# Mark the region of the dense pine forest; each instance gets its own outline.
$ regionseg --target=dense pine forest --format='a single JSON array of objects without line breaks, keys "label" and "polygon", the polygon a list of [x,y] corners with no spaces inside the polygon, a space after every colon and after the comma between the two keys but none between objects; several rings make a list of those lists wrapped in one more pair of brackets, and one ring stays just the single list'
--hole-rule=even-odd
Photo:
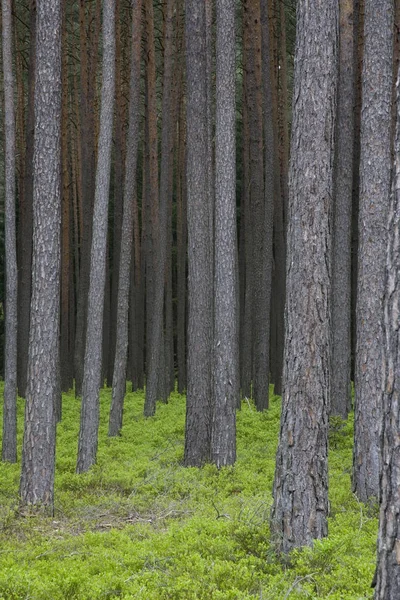
[{"label": "dense pine forest", "polygon": [[2,415],[0,479],[0,599],[19,599],[277,599],[308,598],[400,600],[400,0],[1,0],[0,157],[0,340]]}]

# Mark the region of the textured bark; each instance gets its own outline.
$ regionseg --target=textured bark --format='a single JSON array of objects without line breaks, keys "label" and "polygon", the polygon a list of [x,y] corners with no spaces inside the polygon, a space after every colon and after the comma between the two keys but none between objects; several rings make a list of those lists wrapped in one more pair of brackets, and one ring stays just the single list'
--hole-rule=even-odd
[{"label": "textured bark", "polygon": [[251,310],[252,362],[253,396],[258,410],[262,410],[268,407],[268,380],[269,366],[266,362],[268,353],[267,346],[267,331],[264,325],[266,294],[264,272],[264,248],[265,234],[264,209],[265,205],[264,198],[263,130],[261,55],[260,3],[256,0],[244,0],[244,45],[246,77],[246,104],[248,117],[249,137],[249,222],[249,235],[252,239],[251,246],[251,267],[248,273],[248,284],[250,288],[247,295],[251,294]]},{"label": "textured bark", "polygon": [[210,213],[207,154],[208,150],[207,98],[206,22],[205,0],[186,0],[186,27],[187,117],[187,200],[188,222],[188,350],[187,373],[187,393],[184,461],[186,466],[200,466],[210,458],[211,425],[211,365],[212,343],[212,275],[213,271],[212,256],[209,240],[212,219]]},{"label": "textured bark", "polygon": [[[155,263],[155,283],[152,328],[148,349],[146,395],[144,411],[145,416],[152,416],[155,412],[157,396],[157,391],[160,390],[163,399],[167,397],[165,386],[165,367],[163,338],[165,282],[169,203],[169,197],[173,152],[171,141],[174,137],[172,117],[174,50],[174,22],[175,0],[167,0],[165,22],[163,90],[162,107],[161,156],[159,200],[159,210],[153,221],[154,240],[157,240]],[[157,201],[154,197],[153,202]]]},{"label": "textured bark", "polygon": [[[252,314],[252,269],[253,265],[252,256],[252,246],[253,242],[252,237],[250,195],[250,173],[249,150],[249,129],[247,103],[247,88],[246,63],[248,55],[244,47],[244,86],[243,109],[243,175],[242,218],[241,225],[244,230],[244,246],[243,250],[244,256],[244,266],[245,274],[243,296],[244,300],[243,305],[243,317],[242,321],[240,350],[241,352],[241,387],[242,395],[247,398],[251,396],[252,364],[252,359],[253,355],[252,348],[252,326],[251,322]],[[245,29],[244,45],[248,37]]]},{"label": "textured bark", "polygon": [[340,42],[336,142],[336,154],[334,190],[333,237],[332,281],[332,361],[331,413],[346,418],[351,407],[351,242],[352,220],[353,162],[355,81],[354,62],[354,0],[339,0],[340,24],[339,36]]},{"label": "textured bark", "polygon": [[99,394],[102,370],[102,344],[104,297],[106,267],[107,227],[113,124],[115,82],[115,0],[103,0],[103,52],[100,127],[96,176],[95,202],[93,216],[93,230],[91,254],[90,279],[84,372],[77,468],[77,472],[87,471],[96,461],[98,437],[99,415]]},{"label": "textured bark", "polygon": [[186,299],[187,295],[186,291],[187,283],[186,273],[187,241],[186,178],[186,127],[185,102],[182,97],[180,103],[179,129],[177,199],[177,299],[177,355],[178,377],[178,392],[182,394],[186,388]]},{"label": "textured bark", "polygon": [[140,94],[141,20],[142,0],[135,0],[132,5],[132,48],[130,81],[129,122],[125,171],[123,215],[119,275],[116,344],[115,359],[112,392],[112,399],[108,432],[110,436],[118,435],[122,427],[123,403],[126,386],[126,375],[128,344],[128,326],[130,275],[134,221],[134,199],[137,193],[137,167],[140,118]]},{"label": "textured bark", "polygon": [[358,227],[359,205],[360,183],[360,130],[361,126],[362,80],[362,70],[364,46],[364,0],[355,0],[355,18],[354,22],[356,46],[354,54],[355,70],[355,94],[354,117],[353,178],[353,199],[352,222],[352,240],[351,307],[351,350],[352,354],[351,373],[351,377],[354,382],[355,374],[356,336],[356,317],[358,254]]},{"label": "textured bark", "polygon": [[33,185],[33,159],[34,137],[34,106],[36,35],[36,1],[32,0],[30,7],[30,44],[28,78],[28,106],[26,120],[26,139],[23,202],[20,196],[18,234],[19,257],[18,274],[18,357],[17,364],[18,392],[20,396],[25,397],[27,381],[28,352],[29,342],[32,260]]},{"label": "textured bark", "polygon": [[288,95],[286,33],[285,2],[279,0],[279,23],[277,39],[274,43],[274,70],[275,75],[272,87],[273,93],[273,105],[275,129],[275,148],[274,209],[274,264],[272,288],[273,292],[272,298],[271,319],[272,323],[271,340],[271,373],[274,386],[274,393],[282,395],[283,354],[284,348],[284,316],[286,280],[286,217],[288,202],[289,133],[288,120]]},{"label": "textured bark", "polygon": [[116,344],[117,328],[118,294],[120,263],[120,254],[122,235],[123,203],[126,151],[125,146],[126,142],[125,129],[126,113],[125,88],[122,75],[126,67],[123,58],[123,41],[121,33],[121,19],[127,16],[124,12],[121,0],[116,0],[116,94],[114,158],[114,190],[113,223],[112,266],[110,308],[110,326],[108,344],[107,386],[112,386]]},{"label": "textured bark", "polygon": [[400,476],[400,432],[399,428],[400,416],[400,383],[398,377],[400,362],[400,344],[398,318],[398,310],[400,298],[400,121],[400,80],[397,79],[397,122],[394,149],[395,153],[392,192],[389,210],[388,231],[388,245],[386,261],[383,326],[384,345],[383,352],[384,367],[382,387],[383,395],[383,419],[380,437],[381,461],[381,470],[379,487],[380,501],[379,530],[378,534],[375,600],[395,600],[400,597],[400,520],[399,516],[400,490],[398,483]]},{"label": "textured bark", "polygon": [[16,463],[17,457],[17,297],[18,285],[16,243],[15,192],[15,175],[16,143],[14,97],[14,80],[12,64],[12,17],[11,0],[2,0],[2,46],[4,89],[4,121],[5,143],[5,278],[6,282],[5,295],[5,315],[4,380],[3,427],[2,452],[2,460]]},{"label": "textured bark", "polygon": [[327,535],[328,494],[327,444],[330,385],[330,356],[331,236],[335,109],[336,97],[338,4],[336,0],[328,0],[322,5],[318,0],[299,0],[297,12],[297,33],[295,59],[292,140],[289,186],[288,253],[285,357],[284,386],[279,444],[277,455],[273,494],[274,498],[271,522],[272,534],[279,551],[288,552],[294,547],[312,544],[313,539]]},{"label": "textured bark", "polygon": [[85,0],[80,0],[79,10],[80,18],[80,87],[80,148],[81,162],[80,166],[81,184],[81,196],[80,194],[82,223],[81,232],[81,253],[77,310],[74,360],[75,382],[75,396],[81,396],[83,378],[87,319],[87,308],[90,272],[93,213],[93,205],[95,189],[95,122],[94,113],[95,109],[94,94],[96,70],[96,62],[90,57],[97,53],[97,35],[90,36],[88,31]]},{"label": "textured bark", "polygon": [[36,53],[35,119],[33,213],[33,256],[31,317],[29,343],[28,377],[26,397],[25,421],[20,492],[22,503],[53,508],[55,456],[55,403],[58,392],[60,262],[61,184],[60,180],[61,166],[61,0],[50,0],[37,4]]},{"label": "textured bark", "polygon": [[[67,392],[71,389],[73,383],[72,368],[70,361],[71,352],[69,318],[70,314],[69,307],[70,263],[70,180],[69,161],[68,142],[68,123],[69,119],[68,108],[68,65],[67,58],[68,54],[67,41],[67,2],[64,0],[63,5],[62,62],[62,214],[61,225],[62,229],[61,240],[61,303],[60,326],[60,363],[61,387],[62,391]],[[61,407],[57,419],[61,419]]]},{"label": "textured bark", "polygon": [[236,409],[239,393],[239,357],[237,321],[238,303],[237,299],[236,204],[235,78],[236,71],[235,56],[235,0],[217,0],[216,7],[217,14],[216,29],[216,117],[215,176],[215,234],[214,309],[213,386],[213,412],[211,446],[211,458],[218,468],[223,466],[235,464],[236,456]]},{"label": "textured bark", "polygon": [[370,0],[365,0],[364,34],[365,38],[362,84],[360,187],[358,270],[357,309],[357,339],[355,385],[355,422],[353,464],[353,490],[361,501],[378,496],[379,480],[379,429],[381,421],[381,388],[382,350],[383,342],[381,316],[381,305],[384,289],[384,275],[388,209],[390,193],[391,153],[391,119],[393,36],[393,0],[384,0],[378,4]]}]

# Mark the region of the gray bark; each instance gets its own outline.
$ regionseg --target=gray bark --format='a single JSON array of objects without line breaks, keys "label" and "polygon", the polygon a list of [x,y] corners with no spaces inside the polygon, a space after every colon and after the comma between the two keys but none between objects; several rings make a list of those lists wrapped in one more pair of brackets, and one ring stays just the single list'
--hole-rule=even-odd
[{"label": "gray bark", "polygon": [[216,134],[215,157],[215,186],[214,309],[213,390],[213,414],[211,444],[211,458],[218,468],[223,466],[235,464],[236,456],[236,410],[239,394],[239,354],[237,322],[238,301],[237,296],[236,203],[236,173],[235,86],[236,72],[235,49],[235,0],[217,0],[216,7],[217,16],[216,25]]},{"label": "gray bark", "polygon": [[378,496],[379,480],[379,429],[382,416],[381,398],[382,340],[381,305],[384,289],[385,254],[387,235],[387,221],[390,192],[391,156],[391,115],[394,5],[392,0],[383,0],[377,3],[372,0],[365,0],[364,34],[365,38],[362,86],[361,143],[358,268],[357,309],[357,338],[355,376],[355,422],[353,464],[353,490],[361,501]]},{"label": "gray bark", "polygon": [[102,344],[104,297],[106,268],[107,226],[113,123],[115,83],[115,0],[103,0],[103,52],[100,124],[94,210],[93,215],[93,225],[87,326],[81,413],[77,467],[77,472],[87,471],[96,461],[99,419],[99,395],[102,371]]},{"label": "gray bark", "polygon": [[332,368],[331,413],[346,418],[351,407],[351,243],[352,221],[353,163],[355,83],[354,40],[354,0],[340,0],[339,67],[338,96],[336,134],[336,154],[334,196],[332,282]]},{"label": "gray bark", "polygon": [[37,4],[36,60],[34,169],[33,210],[33,255],[31,316],[29,344],[28,376],[26,397],[25,420],[20,491],[23,504],[53,507],[55,456],[55,405],[57,400],[59,373],[60,234],[61,210],[61,0],[49,0]]},{"label": "gray bark", "polygon": [[186,60],[187,82],[187,205],[188,227],[188,348],[187,375],[187,395],[184,462],[186,466],[200,466],[210,458],[211,425],[211,365],[212,343],[212,278],[213,268],[210,244],[210,229],[212,221],[208,191],[208,165],[207,82],[206,37],[206,13],[204,0],[186,0]]},{"label": "gray bark", "polygon": [[398,310],[400,298],[400,121],[400,80],[397,79],[397,120],[395,140],[395,154],[392,191],[389,211],[388,230],[388,245],[386,261],[383,325],[384,346],[383,350],[384,366],[382,387],[383,419],[380,440],[381,457],[379,530],[378,534],[375,600],[397,600],[400,596],[400,519],[399,515],[400,499],[400,489],[398,483],[400,476],[400,432],[399,428],[400,416],[400,383],[398,379],[400,360],[400,343],[398,321]]},{"label": "gray bark", "polygon": [[130,82],[129,126],[126,157],[124,191],[123,215],[120,254],[118,295],[115,360],[113,374],[112,397],[109,426],[109,436],[118,435],[122,427],[123,405],[126,386],[126,375],[128,344],[128,330],[130,274],[134,221],[134,199],[137,192],[137,167],[140,118],[140,94],[141,20],[142,0],[134,0],[132,4],[132,48]]},{"label": "gray bark", "polygon": [[338,0],[327,0],[322,4],[317,0],[299,0],[297,12],[297,33],[295,59],[292,136],[292,150],[289,179],[288,253],[284,387],[279,444],[277,455],[273,494],[274,500],[271,522],[271,532],[279,550],[287,553],[294,547],[312,544],[313,539],[327,535],[328,491],[327,446],[330,385],[331,335],[330,326],[332,197],[337,66]]},{"label": "gray bark", "polygon": [[16,462],[17,458],[17,295],[18,283],[16,245],[15,192],[15,155],[16,145],[14,95],[14,80],[12,62],[12,13],[11,0],[2,0],[2,46],[4,86],[5,178],[5,314],[4,380],[3,427],[2,452],[2,460]]}]

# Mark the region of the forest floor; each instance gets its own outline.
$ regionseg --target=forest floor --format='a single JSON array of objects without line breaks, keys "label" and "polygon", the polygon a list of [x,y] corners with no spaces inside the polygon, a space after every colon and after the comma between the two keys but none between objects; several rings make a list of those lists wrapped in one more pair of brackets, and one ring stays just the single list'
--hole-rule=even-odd
[{"label": "forest floor", "polygon": [[[58,428],[54,517],[31,516],[18,510],[19,465],[0,464],[0,600],[98,600],[114,598],[155,600],[230,599],[288,600],[301,599],[360,600],[372,598],[371,582],[374,573],[377,526],[377,507],[360,504],[351,491],[350,477],[352,460],[352,423],[335,423],[331,433],[330,468],[330,502],[329,537],[315,543],[314,548],[296,552],[284,561],[278,558],[269,542],[269,516],[279,422],[280,400],[271,396],[270,410],[260,415],[249,402],[244,402],[238,416],[237,465],[219,471],[211,464],[199,470],[183,468],[185,402],[182,396],[173,394],[168,405],[158,405],[156,417],[145,420],[142,415],[144,393],[127,393],[122,437],[111,439],[107,437],[110,389],[101,392],[101,422],[98,463],[87,475],[75,475],[80,403],[70,394],[63,397],[63,419]],[[23,402],[19,400],[19,434],[21,447],[23,422]]]}]

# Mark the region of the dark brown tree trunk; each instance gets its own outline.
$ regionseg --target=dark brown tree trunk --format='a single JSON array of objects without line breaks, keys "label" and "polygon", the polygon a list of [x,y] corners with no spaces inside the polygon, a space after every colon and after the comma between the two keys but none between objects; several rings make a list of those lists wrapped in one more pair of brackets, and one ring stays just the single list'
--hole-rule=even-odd
[{"label": "dark brown tree trunk", "polygon": [[88,305],[88,313],[84,372],[77,468],[78,473],[87,471],[96,461],[98,437],[99,415],[99,394],[102,370],[102,341],[107,239],[107,227],[113,124],[115,81],[115,0],[103,0],[103,52],[100,127],[96,176],[96,186],[93,216],[93,227]]},{"label": "dark brown tree trunk", "polygon": [[33,213],[33,260],[31,314],[28,371],[20,493],[23,505],[39,505],[53,509],[55,457],[55,404],[58,392],[60,273],[61,173],[61,29],[62,13],[60,0],[49,0],[37,4],[35,113]]},{"label": "dark brown tree trunk", "polygon": [[387,232],[387,222],[390,192],[391,158],[391,112],[393,61],[393,0],[383,0],[377,4],[371,0],[365,0],[364,35],[365,42],[362,87],[359,233],[357,307],[357,339],[355,385],[355,423],[353,465],[353,490],[361,501],[378,496],[379,482],[379,432],[382,416],[381,398],[383,337],[381,318],[381,305],[384,289],[384,278]]},{"label": "dark brown tree trunk", "polygon": [[179,128],[178,159],[177,188],[177,295],[177,355],[178,377],[178,392],[182,394],[186,388],[186,326],[187,322],[186,317],[186,287],[187,283],[186,274],[187,238],[186,184],[186,127],[185,102],[182,97],[180,101]]},{"label": "dark brown tree trunk", "polygon": [[235,83],[236,77],[235,42],[235,0],[217,0],[216,7],[217,18],[216,27],[216,122],[215,171],[215,237],[214,322],[213,375],[213,412],[211,446],[211,458],[218,468],[234,464],[236,457],[236,410],[239,394],[239,355],[237,321],[238,300],[237,295],[236,185],[236,144]]},{"label": "dark brown tree trunk", "polygon": [[353,165],[355,79],[354,66],[354,0],[340,0],[340,23],[339,38],[340,42],[338,96],[336,132],[336,153],[334,195],[333,232],[332,293],[332,362],[331,413],[346,418],[351,407],[351,248]]},{"label": "dark brown tree trunk", "polygon": [[[154,195],[152,202],[157,204],[154,208],[153,226],[154,240],[157,241],[155,261],[155,285],[151,337],[148,341],[146,397],[144,411],[145,416],[152,416],[155,412],[158,389],[162,393],[161,398],[166,399],[167,395],[165,387],[165,356],[163,338],[165,282],[168,225],[169,197],[173,152],[173,147],[171,141],[174,137],[172,118],[174,51],[174,24],[175,0],[167,0],[165,23],[163,90],[162,109],[161,158],[159,200],[159,209],[158,209],[158,198]],[[157,144],[157,138],[153,149],[154,142],[150,136],[151,155],[156,152]],[[156,179],[155,169],[151,179]],[[152,161],[157,165],[156,160],[151,157]],[[149,100],[153,94],[149,91]]]},{"label": "dark brown tree trunk", "polygon": [[274,501],[271,518],[272,536],[279,550],[287,553],[294,547],[312,544],[313,539],[327,536],[328,490],[327,448],[328,444],[328,414],[330,391],[331,332],[330,326],[331,270],[331,238],[333,171],[337,68],[338,0],[327,0],[323,5],[317,0],[299,0],[297,11],[297,31],[295,61],[292,142],[289,185],[288,253],[284,388],[280,434],[273,491]]},{"label": "dark brown tree trunk", "polygon": [[211,378],[213,285],[212,280],[213,273],[212,254],[210,246],[210,230],[212,221],[208,190],[208,150],[206,24],[205,0],[186,0],[186,62],[187,84],[187,179],[188,241],[188,267],[189,271],[188,288],[189,299],[188,332],[187,394],[184,462],[186,466],[200,466],[210,459],[211,424]]},{"label": "dark brown tree trunk", "polygon": [[[93,207],[95,188],[95,120],[94,83],[96,72],[94,59],[90,57],[97,53],[97,36],[89,35],[86,12],[86,0],[80,0],[80,87],[80,146],[81,162],[80,166],[81,184],[81,213],[82,217],[81,238],[81,255],[77,309],[75,345],[74,365],[75,375],[75,396],[81,396],[82,390],[87,320],[87,307],[90,272],[90,258],[92,239]],[[92,3],[88,7],[91,11]]]},{"label": "dark brown tree trunk", "polygon": [[398,483],[400,476],[400,415],[398,371],[399,367],[399,342],[398,313],[400,286],[400,166],[400,79],[397,79],[397,122],[394,148],[395,156],[393,175],[392,193],[390,202],[388,231],[389,241],[386,262],[383,327],[384,346],[383,353],[384,364],[383,395],[383,421],[380,435],[381,471],[379,487],[380,505],[375,600],[395,600],[400,597],[400,525],[399,521],[400,491]]},{"label": "dark brown tree trunk", "polygon": [[2,461],[16,462],[17,458],[17,302],[18,280],[16,244],[15,194],[16,139],[14,99],[14,82],[12,54],[12,11],[11,0],[2,0],[2,45],[4,92],[4,108],[5,156],[5,301],[5,307],[4,388],[3,419]]},{"label": "dark brown tree trunk", "polygon": [[134,218],[138,216],[134,214],[134,205],[137,192],[137,167],[140,120],[140,78],[141,38],[141,22],[142,0],[135,0],[132,5],[132,45],[129,111],[129,129],[127,143],[124,189],[123,215],[119,273],[116,345],[111,407],[108,434],[112,436],[118,435],[122,427],[123,407],[126,385],[126,374],[128,347],[128,326],[129,304],[130,273],[132,253],[132,245],[134,229]]},{"label": "dark brown tree trunk", "polygon": [[272,287],[273,292],[271,301],[272,305],[271,312],[272,327],[271,334],[271,373],[274,386],[274,393],[282,395],[283,354],[284,348],[284,316],[286,280],[286,215],[288,203],[288,174],[289,152],[288,100],[286,32],[285,3],[283,0],[279,0],[279,19],[278,36],[275,45],[274,60],[273,105],[275,127],[274,131],[275,137],[274,216],[274,263]]},{"label": "dark brown tree trunk", "polygon": [[36,35],[36,0],[32,0],[30,6],[30,44],[28,78],[28,106],[26,120],[25,176],[23,193],[20,198],[18,236],[19,255],[18,278],[18,351],[17,369],[18,391],[20,396],[25,397],[27,381],[28,355],[30,320],[31,287],[32,267],[32,233],[33,211],[33,159],[34,137],[34,111]]}]

